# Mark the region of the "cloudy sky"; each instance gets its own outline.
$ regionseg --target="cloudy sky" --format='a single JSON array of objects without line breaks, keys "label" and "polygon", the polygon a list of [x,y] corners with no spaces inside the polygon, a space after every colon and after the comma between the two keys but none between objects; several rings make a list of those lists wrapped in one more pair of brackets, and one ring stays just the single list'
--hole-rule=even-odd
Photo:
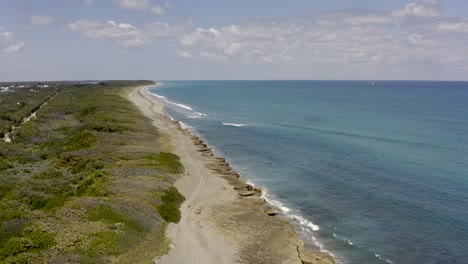
[{"label": "cloudy sky", "polygon": [[94,0],[0,0],[0,81],[29,80],[126,79],[147,79],[162,80],[191,79],[307,79],[468,80],[468,0],[289,0]]}]

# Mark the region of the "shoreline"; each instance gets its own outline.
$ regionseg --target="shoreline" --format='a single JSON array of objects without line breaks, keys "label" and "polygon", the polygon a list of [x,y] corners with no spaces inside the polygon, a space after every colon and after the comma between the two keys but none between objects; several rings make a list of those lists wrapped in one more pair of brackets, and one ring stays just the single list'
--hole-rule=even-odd
[{"label": "shoreline", "polygon": [[175,185],[186,198],[181,207],[182,218],[178,224],[170,224],[167,231],[167,236],[171,239],[172,243],[170,252],[159,259],[155,263],[181,263],[198,259],[202,262],[207,263],[305,263],[329,264],[334,262],[331,256],[326,253],[312,252],[304,248],[304,242],[294,230],[292,224],[284,218],[274,216],[280,212],[268,204],[262,196],[262,190],[243,181],[238,173],[221,157],[216,157],[209,146],[199,138],[181,126],[180,122],[172,119],[165,113],[163,104],[152,98],[146,88],[155,86],[144,86],[133,89],[128,97],[146,116],[152,119],[153,123],[161,132],[169,134],[173,152],[179,156],[186,170],[184,176],[175,182]]}]

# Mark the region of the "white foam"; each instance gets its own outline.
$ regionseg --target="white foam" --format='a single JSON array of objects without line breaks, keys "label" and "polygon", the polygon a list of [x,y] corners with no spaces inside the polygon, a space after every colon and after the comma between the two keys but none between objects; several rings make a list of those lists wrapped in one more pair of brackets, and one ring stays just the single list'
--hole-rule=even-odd
[{"label": "white foam", "polygon": [[317,231],[321,229],[320,228],[319,226],[314,224],[310,221],[306,219],[300,215],[296,214],[291,214],[290,217],[295,220],[299,222],[301,226],[302,225],[305,226],[309,228],[313,231]]},{"label": "white foam", "polygon": [[191,130],[191,127],[188,125],[184,123],[179,121],[180,125],[180,127],[187,130]]},{"label": "white foam", "polygon": [[291,211],[291,209],[287,207],[281,202],[277,200],[271,199],[268,196],[267,191],[265,188],[262,192],[262,198],[264,198],[267,202],[276,207],[280,209],[282,212],[287,213]]},{"label": "white foam", "polygon": [[238,123],[234,123],[224,122],[222,124],[226,126],[242,127],[246,125],[244,124]]},{"label": "white foam", "polygon": [[147,92],[158,100],[162,100],[166,105],[169,104],[174,105],[183,109],[186,110],[192,111],[192,113],[188,114],[185,112],[184,114],[189,118],[193,118],[191,119],[197,118],[209,116],[207,114],[200,112],[196,111],[191,107],[187,105],[179,103],[173,102],[169,100],[164,96],[151,92],[148,89]]},{"label": "white foam", "polygon": [[205,114],[200,112],[194,111],[194,113],[200,116],[208,116]]},{"label": "white foam", "polygon": [[381,257],[380,254],[376,253],[374,253],[374,256],[379,259],[382,260],[383,260],[388,263],[393,264],[393,262],[391,260],[387,259]]},{"label": "white foam", "polygon": [[172,101],[166,101],[170,104],[172,104],[185,109],[188,110],[193,111],[193,109],[189,106],[183,104],[171,102]]}]

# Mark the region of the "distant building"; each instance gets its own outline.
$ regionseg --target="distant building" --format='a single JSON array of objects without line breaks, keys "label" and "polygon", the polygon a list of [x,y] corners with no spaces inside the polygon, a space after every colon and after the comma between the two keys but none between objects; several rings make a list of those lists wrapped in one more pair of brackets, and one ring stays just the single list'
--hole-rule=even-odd
[{"label": "distant building", "polygon": [[8,87],[0,87],[0,92],[9,92],[10,90],[10,88]]}]

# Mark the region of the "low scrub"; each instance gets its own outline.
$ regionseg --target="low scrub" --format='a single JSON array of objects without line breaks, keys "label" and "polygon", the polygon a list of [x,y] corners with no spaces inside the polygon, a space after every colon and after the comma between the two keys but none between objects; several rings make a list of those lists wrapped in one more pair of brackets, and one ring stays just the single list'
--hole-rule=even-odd
[{"label": "low scrub", "polygon": [[158,254],[165,253],[168,245],[166,238],[162,237],[167,222],[177,222],[180,218],[179,207],[184,198],[174,187],[168,185],[178,177],[184,168],[175,154],[165,152],[167,138],[158,133],[149,120],[131,103],[120,94],[130,86],[151,83],[144,81],[120,81],[86,85],[58,84],[57,89],[46,90],[36,98],[25,96],[18,105],[7,111],[0,111],[0,132],[7,133],[7,126],[16,122],[58,91],[57,95],[37,112],[37,117],[12,133],[12,143],[0,142],[0,262],[11,263],[106,263],[113,259],[123,259],[127,256],[133,256],[140,246],[154,250],[154,254],[145,252],[138,261],[149,262]]}]

